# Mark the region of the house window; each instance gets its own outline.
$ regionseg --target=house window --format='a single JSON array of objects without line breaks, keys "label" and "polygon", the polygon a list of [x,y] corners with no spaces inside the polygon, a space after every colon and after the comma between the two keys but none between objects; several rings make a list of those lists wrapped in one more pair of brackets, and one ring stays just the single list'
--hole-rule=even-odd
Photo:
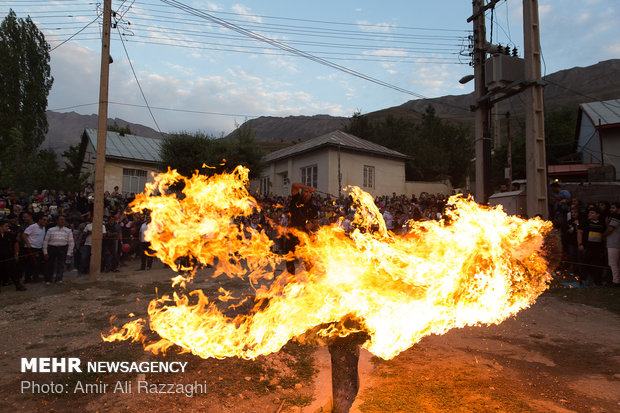
[{"label": "house window", "polygon": [[122,190],[123,194],[135,193],[139,193],[143,191],[147,180],[147,171],[145,170],[123,168],[123,181]]},{"label": "house window", "polygon": [[269,177],[263,177],[260,182],[260,194],[262,195],[266,195],[270,193],[270,188],[271,184],[270,179]]},{"label": "house window", "polygon": [[366,188],[374,188],[375,176],[375,170],[374,166],[369,166],[365,165],[363,168],[363,186]]},{"label": "house window", "polygon": [[318,170],[316,165],[307,167],[301,168],[301,183],[307,186],[317,188],[318,176]]}]

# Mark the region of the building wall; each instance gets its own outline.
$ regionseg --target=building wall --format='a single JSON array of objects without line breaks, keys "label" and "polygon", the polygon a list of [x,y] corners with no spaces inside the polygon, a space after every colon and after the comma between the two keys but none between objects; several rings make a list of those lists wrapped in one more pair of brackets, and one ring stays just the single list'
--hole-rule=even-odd
[{"label": "building wall", "polygon": [[[266,168],[261,179],[251,182],[251,191],[258,192],[261,187],[260,180],[268,178],[271,183],[269,193],[285,196],[290,194],[291,182],[301,182],[301,168],[317,165],[317,190],[326,193],[338,196],[338,149],[324,148],[324,149],[295,157],[273,162]],[[394,192],[401,194],[405,192],[405,169],[403,160],[391,159],[347,151],[340,151],[340,170],[342,174],[342,187],[353,185],[361,188],[374,196],[385,195],[390,195]],[[374,177],[372,187],[364,187],[364,166],[374,167]]]},{"label": "building wall", "polygon": [[580,127],[578,138],[578,152],[581,152],[583,156],[583,163],[601,163],[601,145],[600,140],[602,135],[603,164],[610,165],[614,166],[616,173],[616,180],[620,180],[620,128],[603,128],[600,132],[595,129],[595,126],[587,115],[582,112]]},{"label": "building wall", "polygon": [[594,126],[589,118],[585,113],[581,112],[581,117],[580,128],[578,138],[578,147],[577,151],[583,153],[583,163],[601,163],[600,152],[600,143],[598,134]]},{"label": "building wall", "polygon": [[[401,195],[405,190],[405,169],[404,160],[380,157],[362,153],[357,153],[345,151],[341,151],[340,156],[340,167],[342,175],[342,185],[343,189],[349,186],[356,186],[374,196],[390,195],[394,192]],[[329,193],[338,195],[338,149],[329,149],[329,159],[330,169],[328,183]],[[364,186],[364,168],[365,166],[374,168],[374,177],[372,187]]]},{"label": "building wall", "polygon": [[620,180],[620,128],[610,128],[608,129],[603,129],[601,133],[603,140],[603,156],[604,164],[614,166],[616,175],[616,180]]},{"label": "building wall", "polygon": [[[108,159],[105,164],[104,177],[104,191],[113,191],[115,186],[119,186],[122,192],[128,192],[123,187],[123,168],[146,171],[146,182],[152,182],[154,179],[152,173],[159,173],[159,171],[153,164],[149,164],[142,162],[136,162],[129,160],[124,160]],[[88,182],[94,184],[94,173],[95,169],[96,153],[95,149],[89,141],[86,149],[84,159],[82,166],[82,172],[89,172]]]}]

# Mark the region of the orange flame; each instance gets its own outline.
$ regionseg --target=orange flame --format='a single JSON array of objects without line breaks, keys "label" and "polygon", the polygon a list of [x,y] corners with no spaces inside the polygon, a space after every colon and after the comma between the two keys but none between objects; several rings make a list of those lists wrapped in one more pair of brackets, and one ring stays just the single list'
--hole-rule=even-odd
[{"label": "orange flame", "polygon": [[[150,326],[162,339],[145,347],[152,352],[164,351],[174,344],[203,358],[239,356],[248,359],[278,351],[290,340],[313,330],[322,336],[344,336],[354,331],[365,331],[369,337],[363,346],[377,356],[388,360],[430,334],[442,334],[453,328],[469,325],[498,323],[532,304],[545,289],[549,277],[546,260],[540,255],[544,236],[551,228],[550,223],[537,219],[525,220],[505,214],[500,208],[490,209],[458,197],[451,198],[447,222],[412,222],[410,231],[405,236],[396,236],[388,230],[371,196],[357,188],[349,188],[356,205],[353,231],[348,234],[337,225],[323,226],[313,235],[295,232],[301,243],[291,255],[313,265],[290,276],[286,271],[275,277],[277,267],[281,268],[284,257],[272,252],[272,242],[267,235],[239,222],[239,217],[247,216],[260,207],[247,191],[248,170],[238,166],[234,172],[208,178],[200,175],[184,178],[174,171],[160,174],[132,204],[133,211],[151,210],[152,223],[145,234],[158,258],[176,270],[192,270],[176,265],[178,257],[187,257],[196,263],[216,265],[215,274],[248,279],[256,289],[255,305],[251,313],[228,317],[217,307],[217,301],[235,300],[231,293],[221,288],[219,300],[210,300],[199,290],[151,301],[148,310]],[[107,341],[125,339],[144,340],[141,318],[103,338]],[[185,287],[193,281],[194,272],[176,277],[173,282]],[[181,194],[171,190],[180,183],[185,185]],[[356,320],[356,327],[349,327],[342,320]]]}]

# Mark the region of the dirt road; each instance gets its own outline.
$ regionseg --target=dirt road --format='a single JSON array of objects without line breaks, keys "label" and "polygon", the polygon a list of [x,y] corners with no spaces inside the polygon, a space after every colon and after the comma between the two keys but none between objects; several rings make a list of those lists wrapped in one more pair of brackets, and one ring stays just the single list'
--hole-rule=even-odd
[{"label": "dirt road", "polygon": [[[26,292],[17,292],[5,286],[0,294],[0,372],[0,411],[112,412],[164,411],[247,412],[313,412],[325,410],[330,398],[329,356],[325,348],[290,343],[279,353],[249,361],[236,359],[208,360],[172,351],[166,357],[145,352],[139,343],[103,343],[100,336],[113,324],[118,326],[130,319],[130,313],[143,318],[150,299],[170,291],[169,280],[174,274],[159,263],[152,271],[133,271],[137,264],[131,263],[119,273],[106,274],[96,281],[76,277],[76,273],[67,273],[65,286],[29,284]],[[363,351],[360,365],[361,391],[351,411],[372,412],[620,412],[620,317],[610,311],[572,302],[559,291],[543,295],[535,305],[498,326],[474,327],[451,331],[443,336],[432,336],[390,361],[382,361]],[[21,357],[76,357],[83,361],[171,361],[188,362],[184,373],[20,373]],[[216,293],[220,284],[236,293],[247,292],[248,283],[221,277],[201,284],[207,295]],[[147,387],[137,388],[139,382],[174,385],[174,392],[149,392]],[[64,392],[34,392],[30,386],[61,383]],[[131,391],[112,390],[119,383],[132,383]],[[620,301],[620,289],[602,291]]]}]

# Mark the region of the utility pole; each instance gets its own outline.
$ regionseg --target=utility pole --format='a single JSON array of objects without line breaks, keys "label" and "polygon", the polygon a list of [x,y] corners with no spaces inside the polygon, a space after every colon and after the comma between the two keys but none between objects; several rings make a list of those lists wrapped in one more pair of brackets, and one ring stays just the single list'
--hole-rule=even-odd
[{"label": "utility pole", "polygon": [[490,5],[485,6],[483,0],[472,0],[473,14],[468,20],[468,22],[473,21],[474,52],[474,67],[475,95],[476,102],[475,107],[475,159],[476,179],[475,198],[478,203],[483,204],[487,204],[490,193],[491,163],[491,140],[489,128],[489,103],[485,81],[486,43],[485,15],[484,13],[491,5],[495,5],[496,1],[491,2]]},{"label": "utility pole", "polygon": [[538,0],[523,0],[524,51],[525,69],[525,82],[529,85],[525,91],[526,129],[526,142],[527,214],[530,218],[540,213],[545,220],[548,216],[547,189],[547,174],[545,144],[544,119],[543,84],[541,78],[541,61],[540,36],[538,6]]},{"label": "utility pole", "polygon": [[111,10],[111,0],[104,0],[103,23],[101,57],[100,88],[99,101],[98,124],[95,171],[94,200],[94,207],[92,221],[92,238],[89,279],[95,279],[99,277],[101,266],[102,243],[104,181],[107,128],[109,76],[110,52]]},{"label": "utility pole", "polygon": [[507,145],[507,154],[508,174],[508,178],[510,182],[511,184],[513,179],[512,166],[512,146],[511,142],[510,123],[510,112],[506,112],[505,117],[506,115]]}]

